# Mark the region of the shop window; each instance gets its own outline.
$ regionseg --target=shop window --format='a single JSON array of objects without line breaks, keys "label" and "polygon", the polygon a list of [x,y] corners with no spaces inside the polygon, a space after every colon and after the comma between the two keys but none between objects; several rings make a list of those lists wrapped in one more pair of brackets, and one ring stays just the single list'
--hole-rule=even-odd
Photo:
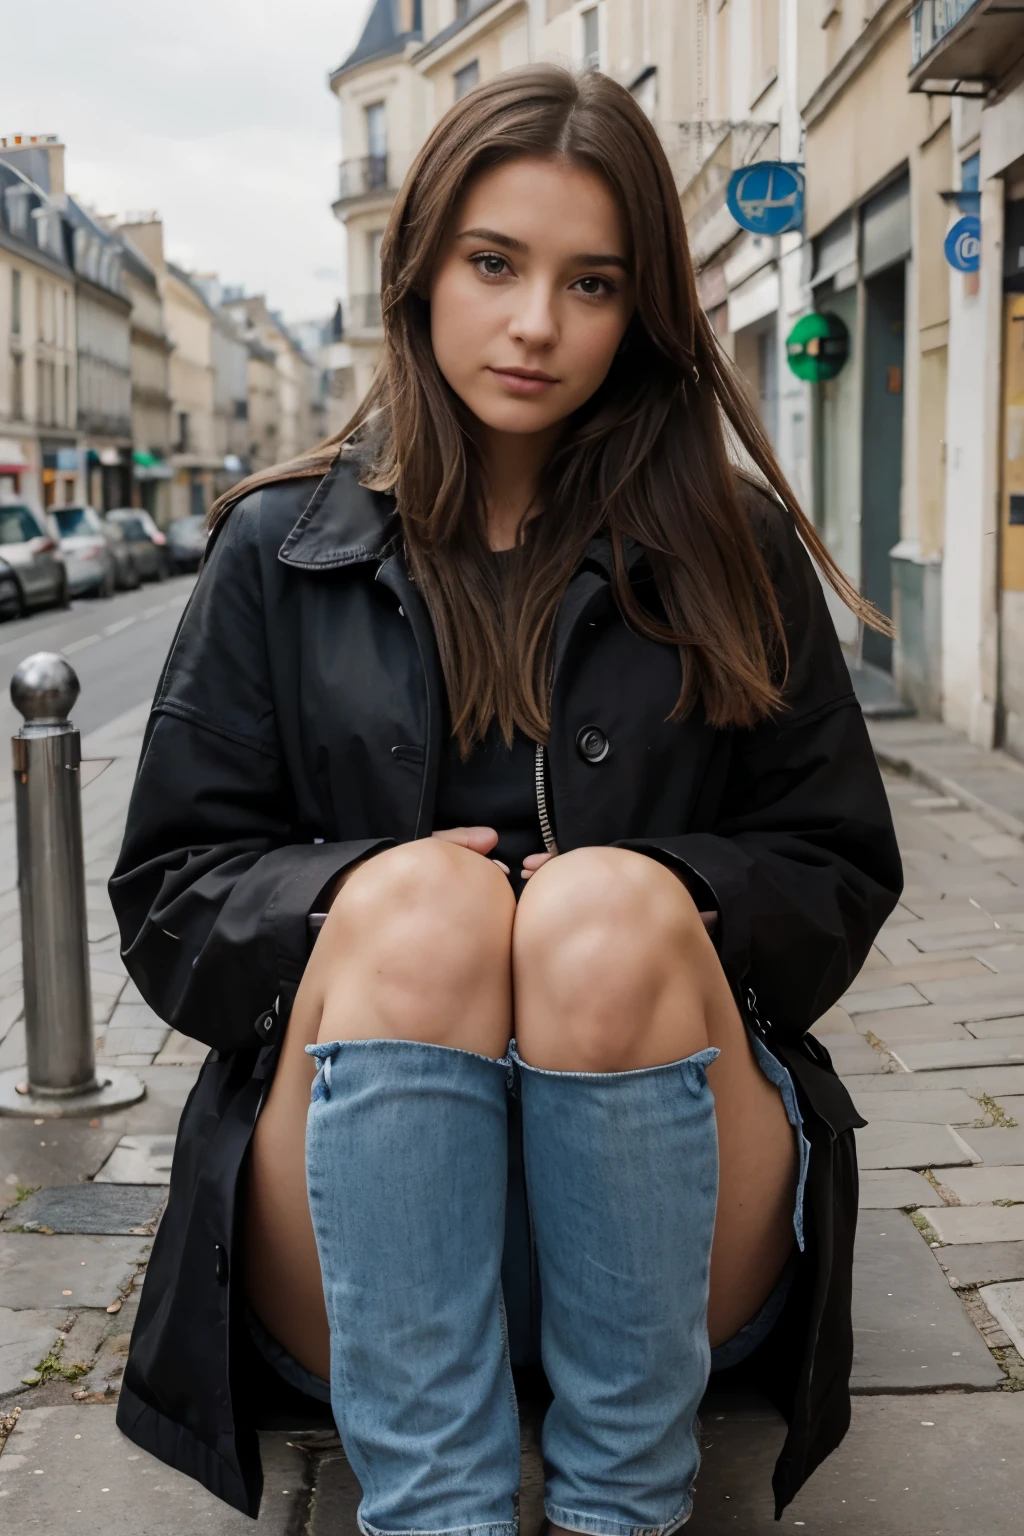
[{"label": "shop window", "polygon": [[12,337],[20,337],[22,328],[22,281],[21,272],[15,268],[11,275],[11,331]]},{"label": "shop window", "polygon": [[479,82],[479,61],[476,59],[454,72],[455,100],[460,100],[476,87]]}]

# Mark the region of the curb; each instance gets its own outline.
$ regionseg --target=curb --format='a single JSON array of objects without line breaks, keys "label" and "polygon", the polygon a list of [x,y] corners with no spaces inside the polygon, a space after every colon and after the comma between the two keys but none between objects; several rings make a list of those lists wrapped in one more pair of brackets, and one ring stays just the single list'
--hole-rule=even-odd
[{"label": "curb", "polygon": [[876,759],[881,767],[918,781],[935,792],[955,799],[968,809],[984,815],[1006,833],[1024,841],[1024,820],[994,806],[953,779],[910,756],[902,755],[873,742]]}]

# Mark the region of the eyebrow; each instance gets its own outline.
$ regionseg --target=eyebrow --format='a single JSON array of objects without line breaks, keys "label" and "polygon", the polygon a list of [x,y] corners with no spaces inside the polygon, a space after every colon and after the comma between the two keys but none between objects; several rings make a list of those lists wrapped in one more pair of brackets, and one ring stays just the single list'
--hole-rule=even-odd
[{"label": "eyebrow", "polygon": [[[528,253],[529,247],[525,242],[495,230],[483,228],[472,228],[460,232],[456,239],[474,238],[484,240],[520,254]],[[619,255],[606,253],[579,253],[572,258],[573,264],[595,266],[608,266],[618,268],[625,272],[629,272],[629,263]]]}]

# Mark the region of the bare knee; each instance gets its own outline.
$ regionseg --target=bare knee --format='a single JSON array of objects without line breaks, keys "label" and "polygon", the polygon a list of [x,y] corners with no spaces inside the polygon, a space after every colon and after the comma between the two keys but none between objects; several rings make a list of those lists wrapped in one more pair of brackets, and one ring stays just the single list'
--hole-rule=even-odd
[{"label": "bare knee", "polygon": [[335,899],[310,961],[320,976],[323,1009],[318,1038],[388,1038],[420,1040],[500,1056],[507,1045],[511,1026],[510,942],[515,902],[505,877],[481,855],[438,840],[424,839],[382,852],[357,869]]},{"label": "bare knee", "polygon": [[521,901],[512,938],[517,1046],[525,1062],[558,1070],[616,1071],[673,1060],[705,1047],[708,1035],[699,996],[699,972],[714,955],[692,898],[672,872],[644,855],[612,848],[586,848],[558,857],[534,875]]}]

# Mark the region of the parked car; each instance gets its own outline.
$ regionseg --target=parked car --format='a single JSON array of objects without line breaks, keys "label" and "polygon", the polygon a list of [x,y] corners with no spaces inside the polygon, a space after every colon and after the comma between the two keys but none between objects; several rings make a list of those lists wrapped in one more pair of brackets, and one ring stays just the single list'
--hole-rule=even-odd
[{"label": "parked car", "polygon": [[55,508],[53,513],[58,529],[68,577],[69,592],[72,597],[85,596],[111,597],[118,583],[116,559],[112,542],[99,515],[91,506],[74,505]]},{"label": "parked car", "polygon": [[150,515],[143,510],[135,508],[110,509],[106,514],[107,521],[121,526],[132,560],[142,580],[164,580],[168,574],[168,557],[166,536],[157,526]]},{"label": "parked car", "polygon": [[51,525],[45,514],[37,514],[24,504],[0,505],[0,560],[13,574],[18,587],[16,600],[8,600],[8,608],[17,615],[27,608],[49,605],[67,606],[68,598],[68,578],[55,527]]},{"label": "parked car", "polygon": [[115,583],[119,590],[136,590],[141,584],[141,577],[133,557],[131,546],[120,523],[102,518],[101,523],[104,535],[108,542],[115,561]]},{"label": "parked car", "polygon": [[20,586],[13,569],[6,561],[0,559],[0,619],[14,618],[20,613],[22,604]]},{"label": "parked car", "polygon": [[196,514],[173,520],[169,525],[167,531],[168,550],[171,567],[178,572],[190,572],[198,569],[207,543],[207,532],[205,518]]}]

